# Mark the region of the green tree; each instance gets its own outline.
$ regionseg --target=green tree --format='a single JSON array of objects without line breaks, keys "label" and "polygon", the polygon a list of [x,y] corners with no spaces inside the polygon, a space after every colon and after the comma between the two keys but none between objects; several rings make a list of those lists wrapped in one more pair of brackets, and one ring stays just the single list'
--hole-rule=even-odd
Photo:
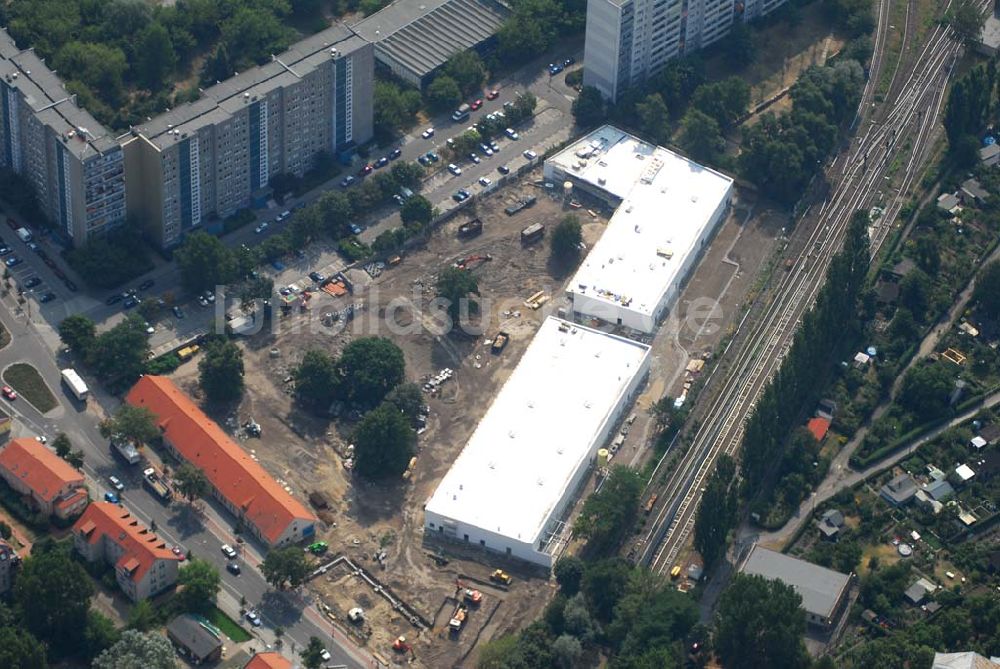
[{"label": "green tree", "polygon": [[194,613],[206,613],[214,606],[221,582],[218,570],[210,562],[195,558],[187,561],[186,565],[180,569],[178,583],[182,587],[177,596],[182,611]]},{"label": "green tree", "polygon": [[130,629],[123,632],[119,641],[99,655],[94,661],[92,669],[174,669],[176,665],[176,654],[170,642],[164,635],[154,632],[146,632]]},{"label": "green tree", "polygon": [[551,256],[559,264],[566,267],[574,266],[578,261],[581,251],[580,247],[582,243],[582,227],[577,217],[573,214],[565,216],[555,228],[551,237]]},{"label": "green tree", "polygon": [[136,75],[143,86],[152,91],[160,89],[171,73],[177,62],[177,58],[169,32],[163,25],[157,22],[151,23],[139,34],[135,62]]},{"label": "green tree", "polygon": [[0,630],[0,666],[16,669],[47,669],[45,646],[25,630],[10,626],[2,626]]},{"label": "green tree", "polygon": [[581,589],[590,605],[590,609],[596,619],[602,623],[608,623],[612,621],[614,609],[625,594],[628,588],[632,572],[631,566],[621,558],[615,557],[588,563],[582,580]]},{"label": "green tree", "polygon": [[585,570],[585,564],[581,559],[575,556],[565,555],[557,560],[553,569],[553,573],[560,587],[560,592],[565,595],[570,597],[576,594],[579,590],[580,586]]},{"label": "green tree", "polygon": [[91,319],[80,314],[75,314],[67,317],[59,323],[59,332],[61,341],[75,353],[85,356],[96,337],[96,325]]},{"label": "green tree", "polygon": [[706,567],[711,568],[725,554],[727,533],[735,526],[737,501],[735,490],[729,489],[736,472],[735,463],[730,456],[723,454],[718,457],[715,469],[706,484],[698,510],[694,530],[694,545],[703,558]]},{"label": "green tree", "polygon": [[337,372],[340,378],[341,395],[347,400],[362,408],[371,408],[377,406],[389,392],[404,380],[405,362],[402,350],[389,339],[381,337],[363,337],[352,341],[346,346],[337,364]]},{"label": "green tree", "polygon": [[809,666],[809,660],[802,640],[805,632],[805,617],[801,608],[802,599],[793,588],[777,580],[768,580],[756,575],[737,574],[720,598],[716,624],[715,648],[727,669],[755,669],[761,667],[805,668]]},{"label": "green tree", "polygon": [[139,407],[124,403],[117,409],[114,416],[100,425],[101,435],[106,438],[110,438],[116,435],[126,440],[141,444],[146,444],[160,436],[160,431],[157,425],[157,417],[147,407]]},{"label": "green tree", "polygon": [[376,135],[386,140],[391,139],[400,128],[410,125],[413,121],[415,114],[419,111],[422,101],[419,91],[411,88],[403,89],[392,82],[377,80],[375,84],[374,95],[374,122]]},{"label": "green tree", "polygon": [[301,362],[292,372],[295,384],[295,388],[298,398],[315,411],[325,412],[336,397],[338,390],[338,379],[336,361],[324,351],[314,349],[306,352]]},{"label": "green tree", "polygon": [[975,280],[975,285],[973,297],[981,312],[989,318],[995,318],[1000,317],[1000,261],[992,261],[984,266],[979,272]]},{"label": "green tree", "polygon": [[898,399],[899,403],[922,421],[942,417],[948,406],[949,398],[954,386],[951,373],[942,364],[916,364],[903,377]]},{"label": "green tree", "polygon": [[630,535],[637,518],[639,497],[643,488],[643,483],[637,472],[623,465],[614,465],[600,489],[588,498],[574,524],[573,530],[576,536],[586,539],[588,549],[600,555],[610,554],[619,547],[626,537]]},{"label": "green tree", "polygon": [[425,95],[427,102],[431,109],[437,112],[443,112],[456,108],[461,101],[462,97],[461,89],[458,84],[452,77],[445,75],[439,75],[431,83],[428,87]]},{"label": "green tree", "polygon": [[72,452],[65,458],[68,464],[69,464],[76,469],[80,470],[82,469],[85,455],[82,450],[78,450]]},{"label": "green tree", "polygon": [[757,56],[757,46],[754,31],[743,21],[734,21],[730,29],[729,34],[723,42],[722,47],[729,61],[739,67],[745,67],[753,63]]},{"label": "green tree", "polygon": [[304,582],[310,571],[310,567],[305,557],[304,551],[294,545],[269,551],[261,565],[262,572],[269,584],[278,589],[284,589],[286,584],[295,589]]},{"label": "green tree", "polygon": [[464,95],[470,95],[480,87],[485,77],[486,69],[482,60],[476,52],[471,50],[465,50],[457,53],[448,60],[444,67],[444,72],[454,80]]},{"label": "green tree", "polygon": [[584,86],[572,105],[572,112],[577,125],[584,129],[595,126],[605,121],[606,117],[605,101],[599,90],[591,86]]},{"label": "green tree", "polygon": [[476,302],[469,299],[470,295],[479,295],[478,283],[476,277],[470,272],[454,267],[448,267],[439,274],[436,285],[437,297],[442,302],[453,324],[458,324],[466,306],[469,314],[476,313],[478,306]]},{"label": "green tree", "polygon": [[211,491],[211,485],[204,471],[195,466],[190,463],[185,462],[178,466],[174,471],[172,476],[175,487],[182,496],[192,503],[197,499],[208,495]]},{"label": "green tree", "polygon": [[552,651],[555,661],[555,666],[561,669],[572,669],[579,666],[579,662],[583,654],[583,647],[579,639],[574,636],[564,634],[555,639],[552,645]]},{"label": "green tree", "polygon": [[355,470],[362,476],[369,479],[387,479],[401,476],[408,466],[409,461],[416,451],[416,434],[406,417],[392,405],[386,403],[367,413],[355,431],[353,439],[355,447]]},{"label": "green tree", "polygon": [[421,227],[427,225],[433,219],[434,213],[433,207],[428,199],[420,195],[414,195],[406,200],[401,209],[400,215],[402,222],[406,225],[413,225],[417,227]]},{"label": "green tree", "polygon": [[294,31],[283,25],[275,13],[260,11],[250,6],[236,8],[231,17],[222,22],[221,27],[222,40],[234,65],[241,70],[252,63],[264,62],[269,54],[278,54],[285,50],[294,38]]},{"label": "green tree", "polygon": [[242,396],[244,384],[244,368],[242,351],[236,343],[226,339],[219,338],[209,343],[199,363],[199,382],[209,402],[217,404],[235,402]]},{"label": "green tree", "polygon": [[241,302],[241,306],[244,310],[251,309],[256,300],[266,300],[271,298],[274,293],[274,284],[273,279],[265,276],[252,277],[240,284],[239,291],[239,298]]},{"label": "green tree", "polygon": [[65,459],[72,452],[72,444],[68,436],[64,433],[60,432],[54,440],[52,446],[59,457]]},{"label": "green tree", "polygon": [[92,609],[87,612],[86,624],[84,638],[83,654],[88,660],[92,660],[119,641],[120,635],[112,620],[101,612]]},{"label": "green tree", "polygon": [[746,113],[750,100],[750,87],[741,77],[733,76],[720,81],[702,85],[696,90],[692,100],[693,107],[714,118],[721,128],[729,126]]},{"label": "green tree", "polygon": [[126,623],[128,629],[140,632],[146,632],[154,628],[158,625],[158,615],[156,610],[148,599],[142,599],[135,603],[130,609]]},{"label": "green tree", "polygon": [[643,134],[656,144],[664,144],[670,137],[669,119],[669,111],[660,93],[652,93],[634,106],[639,120],[639,126]]},{"label": "green tree", "polygon": [[414,421],[425,405],[423,395],[420,388],[417,384],[410,382],[406,382],[398,385],[386,396],[385,402],[391,404],[395,407],[409,419]]},{"label": "green tree", "polygon": [[191,293],[198,293],[204,290],[231,283],[236,277],[236,262],[233,252],[217,238],[203,231],[197,231],[186,236],[183,243],[175,255],[183,287]]},{"label": "green tree", "polygon": [[128,67],[125,55],[120,48],[98,43],[71,41],[58,50],[54,59],[54,68],[65,78],[78,81],[97,93],[106,104],[117,107],[124,99],[124,86],[123,79]]},{"label": "green tree", "polygon": [[923,321],[930,303],[931,281],[927,274],[920,269],[915,269],[904,277],[900,283],[899,300],[901,306],[908,309],[917,321]]},{"label": "green tree", "polygon": [[92,345],[88,348],[87,361],[98,377],[114,385],[123,384],[130,384],[142,374],[150,351],[145,322],[138,314],[130,314],[121,322],[96,337]]},{"label": "green tree", "polygon": [[945,19],[952,30],[952,38],[971,51],[978,46],[982,33],[985,20],[985,16],[979,5],[973,0],[957,0],[946,13]]},{"label": "green tree", "polygon": [[723,146],[724,142],[719,124],[710,116],[696,109],[690,108],[681,119],[679,143],[694,159],[706,162],[714,161]]},{"label": "green tree", "polygon": [[14,586],[14,599],[21,613],[19,625],[46,644],[56,657],[75,654],[85,643],[86,623],[91,597],[94,593],[92,582],[80,564],[70,557],[68,547],[60,545],[51,550],[33,554],[21,564]]},{"label": "green tree", "polygon": [[322,654],[325,649],[320,639],[316,637],[310,637],[308,645],[303,650],[300,654],[303,664],[306,669],[319,669],[323,664]]}]

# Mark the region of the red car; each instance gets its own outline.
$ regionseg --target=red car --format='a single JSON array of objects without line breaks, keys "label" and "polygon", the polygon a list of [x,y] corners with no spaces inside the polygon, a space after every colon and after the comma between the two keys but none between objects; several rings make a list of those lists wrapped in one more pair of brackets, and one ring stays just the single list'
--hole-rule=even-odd
[{"label": "red car", "polygon": [[179,558],[179,561],[183,561],[187,558],[184,552],[179,546],[173,546],[171,550],[172,550],[173,554]]},{"label": "red car", "polygon": [[371,164],[367,164],[359,170],[358,175],[362,177],[366,176],[370,174],[374,171],[374,166]]},{"label": "red car", "polygon": [[0,391],[6,399],[13,401],[17,398],[17,394],[10,386],[4,385]]},{"label": "red car", "polygon": [[493,100],[498,98],[499,96],[499,90],[495,89],[493,89],[488,92],[486,96],[487,100]]},{"label": "red car", "polygon": [[473,111],[477,110],[481,107],[483,103],[483,99],[477,99],[470,103],[470,107]]}]

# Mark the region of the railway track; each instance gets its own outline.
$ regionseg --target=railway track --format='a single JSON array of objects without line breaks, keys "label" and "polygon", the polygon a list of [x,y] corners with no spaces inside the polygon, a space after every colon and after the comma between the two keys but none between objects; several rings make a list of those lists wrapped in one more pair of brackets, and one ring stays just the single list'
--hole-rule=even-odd
[{"label": "railway track", "polygon": [[[744,420],[784,356],[801,317],[821,288],[829,261],[837,250],[853,211],[883,204],[883,214],[870,230],[873,256],[887,239],[907,191],[920,172],[930,149],[930,141],[943,101],[945,86],[958,49],[948,36],[948,29],[939,26],[932,32],[907,76],[900,77],[898,60],[890,86],[894,100],[882,106],[879,123],[870,122],[864,113],[874,96],[875,68],[858,103],[860,123],[871,123],[857,140],[854,149],[843,154],[842,176],[832,196],[822,204],[793,270],[783,277],[775,298],[768,304],[736,351],[712,405],[676,469],[668,473],[664,485],[658,485],[655,471],[648,493],[657,492],[658,502],[648,533],[631,548],[638,561],[663,574],[670,570],[692,532],[703,485],[720,453],[735,454],[742,440]],[[872,64],[882,67],[890,0],[879,2],[879,27]],[[890,197],[882,190],[896,169],[904,169],[898,190]],[[839,158],[831,166],[829,174],[837,174]],[[907,147],[911,151],[903,163],[898,160]]]}]

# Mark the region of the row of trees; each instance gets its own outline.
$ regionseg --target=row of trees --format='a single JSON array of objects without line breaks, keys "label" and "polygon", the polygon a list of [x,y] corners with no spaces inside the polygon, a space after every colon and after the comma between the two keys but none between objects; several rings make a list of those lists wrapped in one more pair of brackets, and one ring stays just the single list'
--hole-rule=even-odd
[{"label": "row of trees", "polygon": [[88,317],[78,314],[67,317],[59,325],[60,338],[96,376],[110,388],[119,389],[130,386],[144,371],[150,351],[145,323],[139,314],[132,313],[112,328],[98,335],[95,323]]},{"label": "row of trees", "polygon": [[779,370],[762,394],[747,422],[742,445],[742,472],[748,491],[764,490],[775,466],[784,461],[789,443],[788,438],[803,409],[814,401],[827,376],[826,370],[846,352],[860,333],[859,298],[864,287],[869,265],[868,217],[866,212],[857,211],[850,221],[843,247],[833,258],[827,271],[826,281],[817,298],[814,308],[803,316],[801,325]]},{"label": "row of trees", "polygon": [[497,33],[497,57],[503,64],[514,65],[524,63],[540,55],[551,48],[559,38],[571,36],[580,33],[585,25],[586,11],[586,3],[582,0],[517,0],[511,3],[512,13]]},{"label": "row of trees", "polygon": [[992,59],[986,63],[978,64],[956,80],[951,86],[942,121],[947,134],[951,157],[959,165],[965,167],[974,165],[978,160],[979,137],[990,119],[995,106],[995,92],[997,80],[996,61]]}]

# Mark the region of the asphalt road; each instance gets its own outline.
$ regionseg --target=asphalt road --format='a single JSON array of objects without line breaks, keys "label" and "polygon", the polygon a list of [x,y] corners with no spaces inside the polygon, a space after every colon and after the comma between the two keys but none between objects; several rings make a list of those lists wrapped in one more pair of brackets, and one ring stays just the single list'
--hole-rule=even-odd
[{"label": "asphalt road", "polygon": [[[0,321],[12,335],[12,341],[2,352],[4,362],[27,361],[36,367],[59,401],[59,406],[43,416],[21,397],[3,407],[17,419],[15,434],[21,436],[44,435],[51,439],[59,432],[67,433],[74,446],[85,453],[84,468],[93,499],[101,499],[109,489],[107,478],[114,473],[127,485],[120,497],[125,507],[145,523],[155,522],[158,534],[172,545],[178,545],[211,562],[221,571],[223,587],[218,603],[230,615],[238,619],[240,598],[245,596],[248,606],[259,606],[265,625],[253,632],[261,639],[260,648],[273,643],[273,627],[284,627],[286,647],[293,644],[300,649],[306,645],[310,636],[317,636],[324,640],[333,657],[333,663],[355,668],[371,666],[366,655],[354,649],[347,651],[330,641],[331,626],[323,621],[315,607],[296,593],[273,591],[266,583],[257,568],[266,549],[254,543],[239,544],[233,534],[231,517],[212,501],[199,502],[200,511],[177,499],[167,508],[141,486],[140,465],[128,466],[112,456],[107,442],[98,431],[99,412],[111,413],[119,402],[90,383],[93,392],[87,408],[60,384],[59,363],[72,364],[69,360],[59,360],[42,340],[36,328],[12,310],[13,296],[8,296],[0,309]],[[221,552],[223,542],[241,548],[242,575],[235,576],[225,571],[226,561]]]}]

